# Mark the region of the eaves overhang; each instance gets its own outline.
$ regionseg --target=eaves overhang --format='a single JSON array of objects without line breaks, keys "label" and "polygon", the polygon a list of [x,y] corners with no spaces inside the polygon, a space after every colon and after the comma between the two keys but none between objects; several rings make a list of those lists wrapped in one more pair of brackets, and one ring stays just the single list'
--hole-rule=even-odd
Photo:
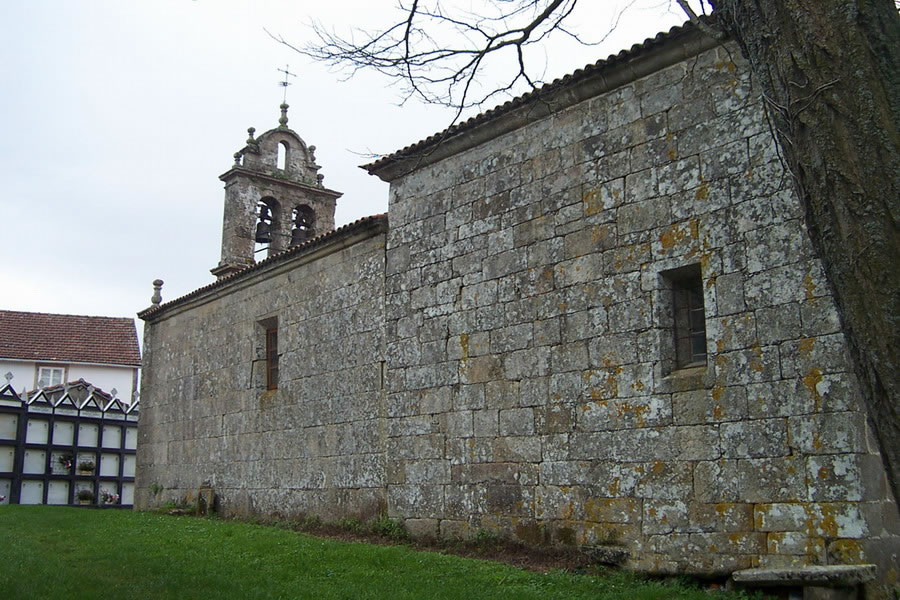
[{"label": "eaves overhang", "polygon": [[[691,21],[657,35],[605,59],[596,62],[532,91],[373,162],[359,167],[387,182],[395,180],[423,167],[460,153],[596,96],[616,89],[643,77],[692,57],[723,43],[707,34]],[[714,27],[714,19],[704,17],[704,22]]]}]

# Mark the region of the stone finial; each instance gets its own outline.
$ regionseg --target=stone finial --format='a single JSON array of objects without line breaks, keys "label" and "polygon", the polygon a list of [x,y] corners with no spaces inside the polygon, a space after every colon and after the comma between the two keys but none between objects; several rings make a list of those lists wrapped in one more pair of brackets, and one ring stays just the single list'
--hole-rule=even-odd
[{"label": "stone finial", "polygon": [[241,158],[242,156],[241,152],[235,152],[233,156],[234,156],[234,163],[236,166],[240,166],[241,162]]},{"label": "stone finial", "polygon": [[281,112],[281,116],[279,120],[280,127],[285,128],[287,127],[288,120],[287,113],[289,105],[283,102],[280,106]]},{"label": "stone finial", "polygon": [[118,391],[115,387],[110,390],[110,397],[114,399],[115,399],[118,393]]},{"label": "stone finial", "polygon": [[7,372],[4,376],[7,382],[8,385],[14,377],[14,376],[11,372]]},{"label": "stone finial", "polygon": [[151,304],[154,306],[159,306],[162,300],[161,291],[164,281],[160,279],[153,280],[153,294],[151,298]]},{"label": "stone finial", "polygon": [[316,159],[315,156],[315,152],[317,148],[315,145],[309,145],[308,150],[311,163],[315,163]]},{"label": "stone finial", "polygon": [[319,187],[323,187],[324,175],[322,174],[317,174],[316,176],[317,184]]},{"label": "stone finial", "polygon": [[247,146],[247,150],[255,154],[259,154],[259,145],[258,141],[254,137],[255,131],[256,131],[254,127],[250,127],[247,129],[248,133],[248,138],[246,141]]}]

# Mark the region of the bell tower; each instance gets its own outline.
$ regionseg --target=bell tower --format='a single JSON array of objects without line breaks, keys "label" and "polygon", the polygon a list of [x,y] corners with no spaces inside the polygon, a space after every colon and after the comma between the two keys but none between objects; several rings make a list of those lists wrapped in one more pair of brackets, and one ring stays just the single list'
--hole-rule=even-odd
[{"label": "bell tower", "polygon": [[221,261],[211,272],[220,279],[256,263],[255,254],[264,250],[268,257],[334,229],[335,201],[343,194],[323,187],[323,177],[315,160],[315,146],[309,146],[292,130],[288,128],[287,103],[282,103],[279,125],[254,139],[255,128],[249,128],[246,146],[234,154],[235,164],[219,178],[225,183],[225,198]]}]

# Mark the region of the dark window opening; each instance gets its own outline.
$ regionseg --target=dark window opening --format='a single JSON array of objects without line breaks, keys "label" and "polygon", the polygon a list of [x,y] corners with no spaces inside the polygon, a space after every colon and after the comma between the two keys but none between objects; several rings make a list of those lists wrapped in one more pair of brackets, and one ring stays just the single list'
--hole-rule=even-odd
[{"label": "dark window opening", "polygon": [[271,327],[266,329],[266,345],[265,349],[266,367],[266,390],[274,390],[278,388],[278,338],[277,327]]},{"label": "dark window opening", "polygon": [[702,279],[698,268],[693,270],[684,277],[672,280],[672,297],[673,301],[676,366],[681,368],[704,365],[707,359],[706,344],[705,313],[703,297]]}]

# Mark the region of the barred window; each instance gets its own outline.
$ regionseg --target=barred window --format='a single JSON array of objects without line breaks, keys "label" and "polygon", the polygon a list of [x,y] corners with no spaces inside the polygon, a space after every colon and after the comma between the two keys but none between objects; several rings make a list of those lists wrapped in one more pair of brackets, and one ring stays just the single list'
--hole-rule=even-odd
[{"label": "barred window", "polygon": [[278,332],[276,327],[267,327],[266,332],[265,359],[266,361],[266,390],[274,390],[278,388]]},{"label": "barred window", "polygon": [[686,278],[673,281],[673,303],[676,364],[680,368],[702,365],[706,363],[706,345],[705,312],[703,298],[702,280],[698,272]]}]

